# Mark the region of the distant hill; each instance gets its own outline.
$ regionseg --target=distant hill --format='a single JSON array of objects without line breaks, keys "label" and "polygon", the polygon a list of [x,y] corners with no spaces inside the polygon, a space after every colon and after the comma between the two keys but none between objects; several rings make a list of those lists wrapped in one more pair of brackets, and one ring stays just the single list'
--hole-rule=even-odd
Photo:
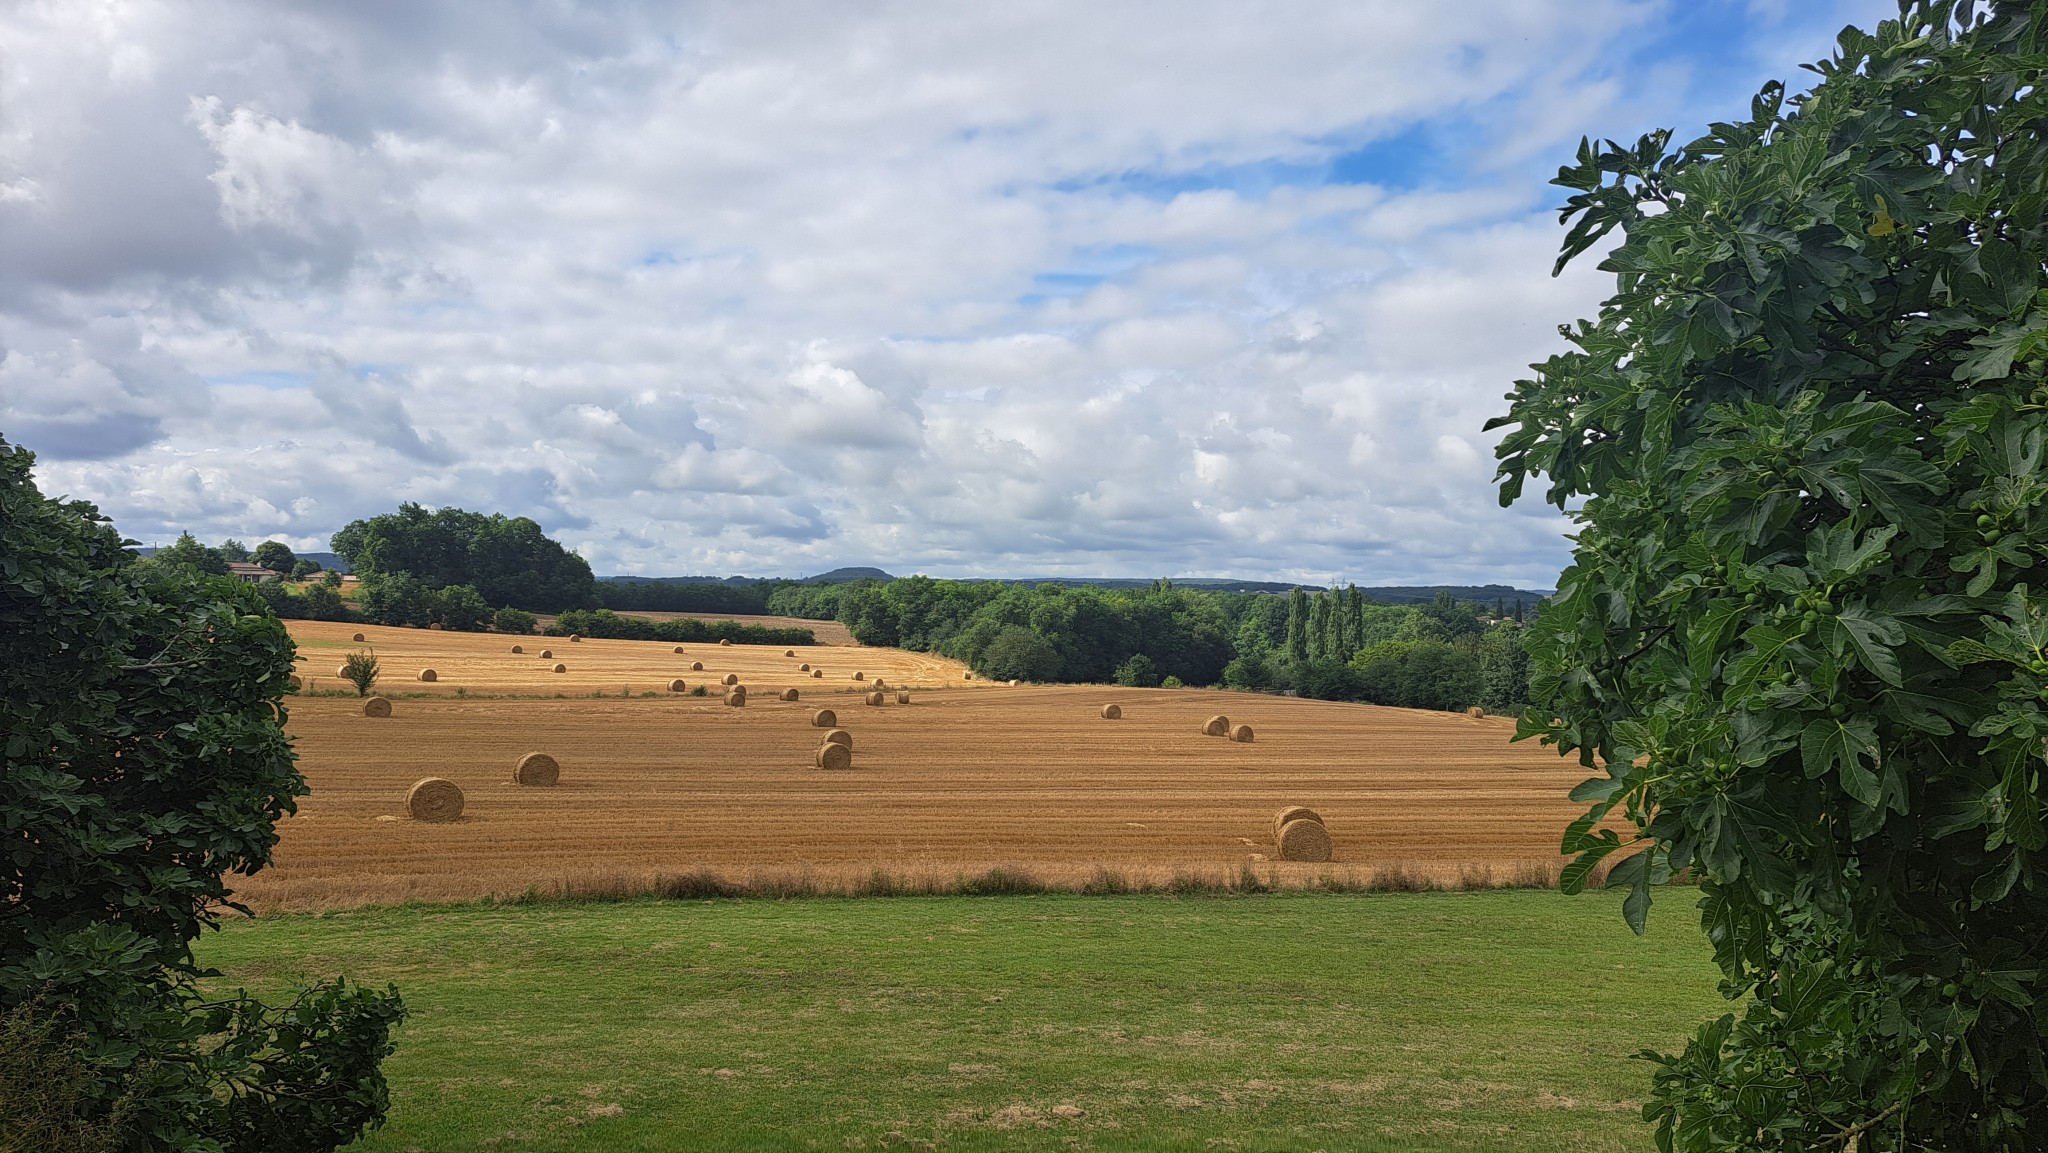
[{"label": "distant hill", "polygon": [[[1385,604],[1425,603],[1434,600],[1440,590],[1447,590],[1457,599],[1492,605],[1495,601],[1531,603],[1552,596],[1552,590],[1529,590],[1498,584],[1474,586],[1442,585],[1414,586],[1361,586],[1361,592],[1370,600]],[[1214,591],[1250,593],[1285,593],[1299,587],[1311,592],[1323,591],[1327,586],[1224,578],[1171,578],[1175,586]],[[1156,583],[1153,578],[1049,577],[965,578],[999,584],[1142,589]],[[789,578],[692,576],[621,576],[601,577],[606,584],[637,584],[750,586]],[[862,580],[891,581],[896,577],[875,567],[843,567],[803,578],[799,583],[815,585],[849,583]]]}]

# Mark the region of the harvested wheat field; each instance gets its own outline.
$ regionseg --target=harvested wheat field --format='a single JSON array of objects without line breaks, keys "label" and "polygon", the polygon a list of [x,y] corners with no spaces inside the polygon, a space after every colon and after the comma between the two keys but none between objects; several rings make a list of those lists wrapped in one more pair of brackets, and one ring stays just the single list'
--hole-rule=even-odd
[{"label": "harvested wheat field", "polygon": [[[1103,868],[1142,882],[1181,875],[1234,876],[1247,865],[1285,886],[1398,869],[1449,880],[1554,870],[1559,832],[1578,810],[1563,795],[1584,774],[1543,748],[1510,745],[1507,720],[1210,691],[959,685],[949,673],[945,688],[918,693],[913,704],[860,709],[853,689],[814,688],[798,703],[759,692],[740,710],[716,697],[452,699],[442,692],[403,700],[390,718],[368,719],[352,696],[294,699],[289,724],[313,792],[281,826],[275,866],[244,882],[240,896],[263,908],[293,908],[565,890],[633,890],[661,877],[708,870],[735,880],[799,876],[826,889],[852,887],[878,870],[903,878],[953,878],[999,866],[1020,866],[1047,882],[1077,884]],[[1280,863],[1273,841],[1273,814],[1294,803],[1312,807],[1325,821],[1336,849],[1328,864]],[[467,795],[461,819],[438,825],[404,819],[406,788],[428,775],[449,779]],[[835,706],[857,749],[849,772],[819,771],[814,713]],[[532,750],[561,762],[561,784],[545,790],[511,784],[510,768]],[[1202,720],[1222,710],[1259,728],[1255,745],[1203,737]],[[460,685],[469,659],[448,655],[470,637],[413,633]],[[862,662],[911,682],[919,655],[863,648]],[[570,680],[629,642],[583,641]],[[736,646],[732,661],[794,664]],[[1098,720],[1106,696],[1124,713],[1116,725]],[[488,660],[514,660],[487,636]]]},{"label": "harvested wheat field", "polygon": [[[352,689],[334,673],[339,660],[351,651],[373,650],[381,665],[380,687],[389,695],[416,692],[434,695],[547,696],[665,692],[670,681],[680,677],[692,686],[733,674],[753,692],[799,687],[816,691],[813,679],[800,665],[826,670],[826,679],[845,680],[859,667],[885,674],[890,683],[911,686],[980,685],[962,680],[965,665],[942,657],[893,649],[822,645],[797,648],[795,657],[784,657],[787,646],[698,644],[583,638],[572,646],[566,638],[518,638],[526,653],[510,652],[514,640],[506,635],[295,621],[288,625],[300,651],[298,672],[309,695]],[[432,682],[414,680],[415,672],[430,666],[436,671]],[[550,672],[557,659],[569,664],[565,673]],[[702,662],[704,672],[692,675],[693,662]],[[350,639],[360,631],[363,643]]]}]

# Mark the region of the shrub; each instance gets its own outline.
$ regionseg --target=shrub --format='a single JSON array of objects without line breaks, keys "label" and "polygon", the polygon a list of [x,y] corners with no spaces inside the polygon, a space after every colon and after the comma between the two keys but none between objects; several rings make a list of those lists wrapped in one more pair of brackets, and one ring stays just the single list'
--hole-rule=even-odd
[{"label": "shrub", "polygon": [[534,614],[518,609],[502,608],[493,613],[491,620],[492,629],[497,632],[518,635],[532,635],[535,631],[537,620]]},{"label": "shrub", "polygon": [[1160,676],[1155,662],[1147,655],[1140,653],[1134,655],[1117,668],[1114,675],[1115,683],[1128,687],[1157,687],[1160,683]]},{"label": "shrub", "polygon": [[241,994],[202,995],[190,943],[230,905],[226,876],[264,868],[276,842],[275,822],[307,791],[283,728],[283,698],[293,666],[292,640],[252,588],[175,565],[140,565],[92,505],[44,499],[31,481],[32,455],[0,445],[0,654],[0,827],[8,830],[9,864],[0,881],[0,1014],[34,1001],[79,1037],[95,1079],[70,1109],[88,1127],[132,1117],[150,1149],[333,1150],[380,1121],[389,1102],[379,1067],[404,1008],[398,997],[337,982],[309,989],[288,1005],[272,1008]]},{"label": "shrub", "polygon": [[433,609],[436,621],[446,629],[458,631],[482,631],[493,613],[477,590],[467,585],[451,585],[436,590],[433,595]]},{"label": "shrub", "polygon": [[377,681],[379,674],[379,662],[373,653],[359,651],[348,654],[342,667],[342,678],[352,684],[357,690],[359,697],[367,696]]},{"label": "shrub", "polygon": [[983,652],[975,671],[993,680],[1050,681],[1056,679],[1060,670],[1060,656],[1049,642],[1032,630],[1019,627],[1009,627],[999,633]]}]

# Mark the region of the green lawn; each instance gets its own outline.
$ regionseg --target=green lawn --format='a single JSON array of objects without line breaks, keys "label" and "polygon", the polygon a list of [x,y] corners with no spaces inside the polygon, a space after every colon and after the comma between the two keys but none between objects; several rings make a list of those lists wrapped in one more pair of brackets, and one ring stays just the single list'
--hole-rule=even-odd
[{"label": "green lawn", "polygon": [[256,989],[329,973],[400,985],[413,1012],[388,1067],[395,1098],[389,1124],[356,1147],[369,1150],[1020,1149],[1189,1150],[1640,1150],[1652,1147],[1637,1112],[1650,1067],[1626,1054],[1678,1044],[1699,1021],[1725,1010],[1684,889],[1661,902],[1646,940],[1629,935],[1611,898],[1534,892],[1217,897],[1031,897],[439,906],[273,917],[235,925],[203,942],[202,959]]}]

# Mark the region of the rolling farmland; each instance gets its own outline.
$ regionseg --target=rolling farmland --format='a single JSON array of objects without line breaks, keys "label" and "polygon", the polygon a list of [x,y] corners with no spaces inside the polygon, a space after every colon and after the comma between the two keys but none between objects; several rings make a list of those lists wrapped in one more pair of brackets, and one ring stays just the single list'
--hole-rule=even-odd
[{"label": "rolling farmland", "polygon": [[[1403,866],[1434,874],[1555,867],[1558,832],[1576,810],[1563,794],[1583,773],[1541,747],[1508,744],[1509,721],[1226,692],[1081,686],[1001,686],[963,680],[956,662],[890,649],[731,647],[587,640],[366,629],[389,670],[379,688],[399,692],[391,718],[367,718],[353,696],[293,699],[290,726],[314,792],[281,827],[276,866],[244,882],[240,895],[263,908],[313,907],[411,899],[449,899],[647,880],[708,869],[733,878],[805,873],[828,886],[880,870],[903,877],[948,877],[998,866],[1021,866],[1050,881],[1076,881],[1103,867],[1137,878],[1234,875],[1247,865],[1285,885]],[[1323,814],[1337,847],[1328,865],[1274,862],[1270,818],[1284,804],[1308,804]],[[434,825],[403,819],[406,787],[428,775],[454,780],[467,796],[462,820]],[[355,627],[294,622],[306,675],[332,670]],[[825,772],[812,766],[823,732],[809,723],[816,708],[831,707],[855,740],[852,772]],[[754,692],[745,708],[727,708],[717,696],[638,696],[673,677],[710,684],[732,671]],[[560,785],[535,789],[509,783],[519,756],[538,749],[561,762]],[[1201,736],[1202,721],[1220,712],[1257,730],[1252,744]],[[887,705],[865,706],[855,669],[890,683]],[[440,670],[433,685],[403,679],[415,663]],[[571,668],[555,675],[534,654],[548,646]],[[823,679],[793,671],[802,661],[826,668]],[[794,704],[773,699],[786,686],[803,694]],[[1105,703],[1121,705],[1122,720],[1100,717]],[[895,704],[897,686],[910,686],[911,704]]]}]

